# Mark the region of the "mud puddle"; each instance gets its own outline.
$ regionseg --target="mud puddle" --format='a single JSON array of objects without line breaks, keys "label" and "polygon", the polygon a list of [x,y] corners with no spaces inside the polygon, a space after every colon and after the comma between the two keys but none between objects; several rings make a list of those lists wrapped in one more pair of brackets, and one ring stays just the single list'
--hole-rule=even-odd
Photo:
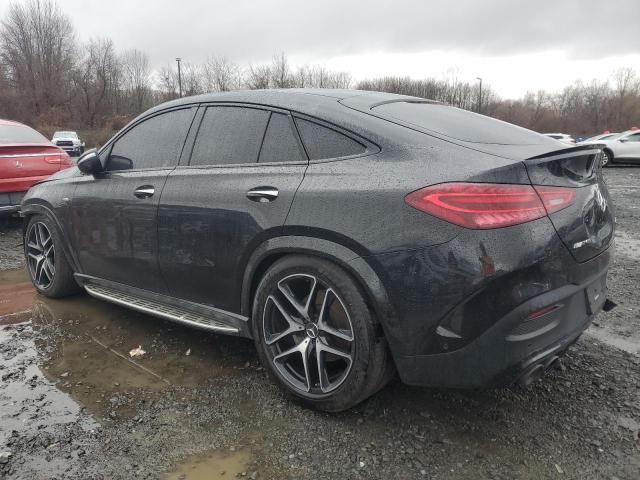
[{"label": "mud puddle", "polygon": [[[58,391],[39,392],[37,396],[58,405],[60,395],[66,395],[90,412],[110,421],[118,417],[132,415],[137,400],[143,400],[150,394],[160,392],[172,386],[183,387],[205,386],[219,378],[242,375],[249,365],[256,362],[253,346],[248,340],[219,336],[186,328],[94,299],[83,294],[65,299],[52,300],[36,294],[22,270],[0,272],[0,329],[7,346],[17,342],[20,346],[6,347],[17,351],[8,354],[18,365],[12,367],[10,363],[0,367],[0,374],[16,370],[19,374],[10,374],[15,379],[10,387],[0,389],[0,409],[4,410],[7,404],[20,404],[26,392],[32,392],[31,377],[45,377]],[[146,353],[141,358],[131,358],[128,353],[139,345]],[[24,331],[24,342],[6,338]],[[77,406],[63,409],[71,415],[78,410]],[[51,415],[66,418],[62,411],[54,411]]]},{"label": "mud puddle", "polygon": [[5,325],[15,323],[19,323],[29,319],[29,314],[34,297],[36,293],[28,278],[27,272],[23,269],[10,270],[0,271],[0,325]]},{"label": "mud puddle", "polygon": [[251,470],[255,466],[250,463],[251,458],[248,452],[242,450],[236,451],[223,451],[215,450],[207,453],[194,456],[178,466],[167,476],[167,480],[212,480],[243,477],[251,479],[258,478],[257,470]]},{"label": "mud puddle", "polygon": [[62,425],[80,422],[87,431],[100,426],[94,420],[81,416],[81,406],[73,400],[71,396],[57,388],[38,365],[38,349],[34,341],[31,327],[27,323],[0,327],[0,357],[2,361],[0,368],[0,377],[2,381],[0,392],[0,445],[6,444],[13,429],[35,434]]}]

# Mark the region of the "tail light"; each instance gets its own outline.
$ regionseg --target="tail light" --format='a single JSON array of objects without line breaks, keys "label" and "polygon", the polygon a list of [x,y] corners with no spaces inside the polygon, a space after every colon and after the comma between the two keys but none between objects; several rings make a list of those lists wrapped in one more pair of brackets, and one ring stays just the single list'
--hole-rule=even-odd
[{"label": "tail light", "polygon": [[63,155],[55,153],[57,154],[48,154],[44,156],[44,161],[50,164],[62,164],[64,161]]},{"label": "tail light", "polygon": [[524,223],[538,219],[571,205],[575,198],[575,192],[572,188],[558,187],[536,187],[529,185],[492,184],[478,183],[445,183],[421,189],[411,193],[405,197],[406,203],[419,210],[463,227],[473,229],[494,229]]},{"label": "tail light", "polygon": [[62,152],[64,153],[45,154],[44,161],[50,164],[61,165],[70,165],[71,161],[69,156],[66,152]]}]

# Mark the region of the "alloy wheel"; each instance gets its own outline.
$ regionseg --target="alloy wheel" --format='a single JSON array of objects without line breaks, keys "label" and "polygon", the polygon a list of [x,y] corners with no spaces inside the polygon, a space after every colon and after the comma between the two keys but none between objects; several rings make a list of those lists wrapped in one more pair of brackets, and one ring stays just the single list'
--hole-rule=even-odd
[{"label": "alloy wheel", "polygon": [[601,166],[603,167],[607,166],[610,162],[610,155],[608,152],[604,151],[602,153],[601,162]]},{"label": "alloy wheel", "polygon": [[285,381],[297,390],[315,396],[327,394],[337,389],[349,375],[353,362],[355,350],[354,332],[350,317],[343,301],[335,290],[313,275],[305,274],[294,274],[281,279],[266,300],[262,316],[263,328],[263,335],[267,353],[276,370]]},{"label": "alloy wheel", "polygon": [[37,287],[41,289],[45,289],[49,287],[53,281],[55,273],[55,250],[51,233],[46,225],[40,221],[32,225],[27,235],[27,261],[29,270],[32,278]]}]

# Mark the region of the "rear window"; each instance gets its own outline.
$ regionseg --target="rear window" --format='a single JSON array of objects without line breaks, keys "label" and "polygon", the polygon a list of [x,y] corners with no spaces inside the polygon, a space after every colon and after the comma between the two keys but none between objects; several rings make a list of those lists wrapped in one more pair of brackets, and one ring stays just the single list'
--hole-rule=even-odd
[{"label": "rear window", "polygon": [[0,144],[5,144],[36,143],[40,144],[50,142],[45,137],[33,129],[23,125],[0,125]]},{"label": "rear window", "polygon": [[540,144],[540,136],[532,131],[482,115],[445,105],[428,103],[408,102],[394,102],[380,105],[372,108],[374,113],[390,120],[400,122],[427,132],[431,132],[466,142],[490,144],[517,145]]},{"label": "rear window", "polygon": [[296,118],[295,120],[302,140],[309,156],[310,160],[316,160],[343,157],[365,153],[366,149],[362,144],[334,130],[306,120]]}]

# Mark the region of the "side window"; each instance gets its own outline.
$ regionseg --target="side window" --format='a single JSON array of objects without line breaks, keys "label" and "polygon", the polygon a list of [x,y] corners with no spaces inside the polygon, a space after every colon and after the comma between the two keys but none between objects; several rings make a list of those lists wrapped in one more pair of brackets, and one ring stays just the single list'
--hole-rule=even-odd
[{"label": "side window", "polygon": [[361,154],[365,152],[366,148],[358,142],[334,130],[306,120],[296,118],[296,123],[302,139],[311,160],[326,159]]},{"label": "side window", "polygon": [[301,151],[298,141],[293,130],[288,116],[284,114],[273,112],[271,115],[260,152],[259,161],[263,163],[270,162],[304,162],[306,159]]},{"label": "side window", "polygon": [[193,113],[192,108],[187,108],[168,112],[157,115],[145,120],[132,128],[116,141],[112,148],[107,164],[107,170],[113,171],[118,170],[172,167],[177,164],[179,154],[182,148]]},{"label": "side window", "polygon": [[640,142],[640,133],[636,134],[634,134],[627,137],[627,140],[630,142]]},{"label": "side window", "polygon": [[269,117],[268,111],[253,108],[218,106],[207,108],[201,123],[191,158],[190,165],[227,165],[253,163],[257,162],[260,149]]}]

